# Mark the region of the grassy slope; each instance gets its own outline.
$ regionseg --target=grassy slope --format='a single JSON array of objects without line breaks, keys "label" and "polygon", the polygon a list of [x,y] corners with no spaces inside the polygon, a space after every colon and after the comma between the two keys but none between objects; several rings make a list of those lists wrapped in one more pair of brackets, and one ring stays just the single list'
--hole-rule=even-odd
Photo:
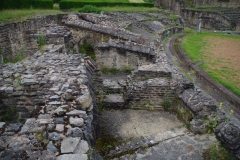
[{"label": "grassy slope", "polygon": [[[220,70],[214,67],[214,63],[205,63],[208,62],[208,55],[206,50],[207,42],[203,40],[206,37],[210,37],[219,38],[223,39],[228,38],[240,41],[240,36],[224,35],[220,34],[208,33],[194,33],[196,34],[191,34],[182,39],[184,40],[183,41],[181,46],[185,51],[188,56],[195,62],[200,61],[204,62],[203,63],[203,64],[199,66],[206,71],[209,75],[212,78],[216,81],[222,84],[231,90],[237,95],[240,96],[240,89],[236,87],[233,81],[227,76],[234,76],[235,72],[240,72],[238,71],[234,71],[233,69],[229,68],[220,69]],[[221,61],[216,61],[215,63],[221,63]]]}]

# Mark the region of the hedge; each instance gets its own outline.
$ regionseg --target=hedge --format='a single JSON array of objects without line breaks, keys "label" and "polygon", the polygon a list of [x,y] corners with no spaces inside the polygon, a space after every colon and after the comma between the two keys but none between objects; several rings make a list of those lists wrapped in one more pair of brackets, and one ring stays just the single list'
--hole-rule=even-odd
[{"label": "hedge", "polygon": [[141,7],[154,7],[154,4],[152,3],[134,3],[118,2],[89,2],[91,1],[85,2],[69,1],[65,1],[61,0],[59,3],[60,9],[66,9],[77,8],[81,8],[85,5],[90,5],[98,7],[109,6],[107,7],[120,6],[127,6],[138,7],[136,6]]},{"label": "hedge", "polygon": [[32,4],[33,8],[37,8],[48,9],[53,9],[53,1],[51,0],[36,0],[32,2]]},{"label": "hedge", "polygon": [[34,8],[51,9],[53,8],[53,0],[0,0],[0,10],[7,9],[13,9],[30,8],[32,6]]}]

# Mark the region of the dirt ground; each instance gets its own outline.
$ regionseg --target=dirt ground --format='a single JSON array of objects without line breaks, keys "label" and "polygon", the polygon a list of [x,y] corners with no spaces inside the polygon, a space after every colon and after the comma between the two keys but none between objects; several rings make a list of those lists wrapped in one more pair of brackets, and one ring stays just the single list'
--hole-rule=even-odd
[{"label": "dirt ground", "polygon": [[217,74],[221,74],[221,77],[225,80],[229,82],[234,84],[236,87],[240,88],[240,40],[237,40],[229,38],[224,38],[224,39],[212,37],[206,37],[206,39],[205,39],[208,43],[208,44],[204,50],[205,50],[204,59],[205,63],[208,67],[208,69],[206,69],[207,72],[211,70],[217,73]]},{"label": "dirt ground", "polygon": [[125,139],[134,138],[149,136],[164,132],[173,129],[177,127],[183,126],[183,123],[178,120],[174,115],[167,112],[161,111],[154,111],[136,110],[127,109],[123,110],[103,110],[100,116],[101,122],[101,126],[103,129],[105,134],[107,134],[115,137],[116,138]]}]

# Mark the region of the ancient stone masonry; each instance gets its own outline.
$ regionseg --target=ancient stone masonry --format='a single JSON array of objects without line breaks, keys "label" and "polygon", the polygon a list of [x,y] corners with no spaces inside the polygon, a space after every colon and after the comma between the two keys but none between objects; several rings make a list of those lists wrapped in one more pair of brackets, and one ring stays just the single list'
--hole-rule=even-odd
[{"label": "ancient stone masonry", "polygon": [[[234,117],[230,117],[226,111],[219,111],[217,102],[193,83],[177,68],[163,49],[162,44],[158,47],[143,36],[123,29],[131,23],[127,21],[119,25],[112,22],[129,18],[142,20],[138,14],[123,16],[123,14],[114,13],[106,15],[86,14],[78,14],[62,15],[62,26],[43,24],[31,29],[26,28],[13,33],[26,33],[26,39],[18,44],[24,44],[28,50],[26,42],[36,50],[39,44],[36,38],[43,34],[47,45],[39,51],[31,53],[24,61],[14,64],[0,64],[0,108],[2,113],[6,113],[7,109],[16,108],[18,119],[25,119],[26,123],[10,123],[0,122],[0,159],[12,159],[16,158],[27,159],[55,159],[59,160],[72,159],[87,160],[89,155],[93,159],[102,159],[92,150],[99,132],[97,103],[106,107],[119,108],[131,108],[152,110],[157,109],[162,110],[165,103],[172,103],[172,109],[178,113],[194,133],[207,133],[208,125],[217,115],[220,124],[215,131],[216,136],[238,157],[240,152],[239,138],[240,130],[239,120]],[[199,141],[194,137],[194,141],[182,131],[176,134],[171,132],[148,139],[144,142],[139,143],[137,147],[146,147],[163,140],[167,141],[169,136],[184,143]],[[134,71],[123,79],[116,77],[107,78],[99,74],[99,70],[97,65],[120,68],[126,66],[134,67]],[[80,54],[71,54],[73,49],[85,40],[95,46],[96,62],[86,55]],[[12,56],[16,53],[12,46],[16,41],[12,44],[10,39],[6,38],[10,32],[5,25],[0,30],[4,35],[0,37],[0,44],[6,39],[6,44],[1,46],[4,56],[8,53]],[[148,30],[157,31],[162,36],[169,31],[173,34],[184,31],[181,27],[172,27],[165,30],[161,24],[156,22],[152,23],[148,22]],[[202,144],[204,146],[210,138],[206,138]],[[124,152],[123,146],[116,152]]]},{"label": "ancient stone masonry", "polygon": [[26,120],[25,124],[19,123],[11,124],[1,123],[1,130],[0,145],[3,152],[0,157],[1,159],[16,158],[43,159],[88,159],[86,154],[89,150],[94,145],[98,130],[97,111],[95,100],[95,96],[92,85],[91,76],[96,68],[94,63],[86,57],[79,54],[69,55],[63,54],[61,49],[63,45],[47,45],[45,53],[38,52],[21,62],[16,64],[8,64],[2,65],[0,71],[1,77],[1,109],[5,108],[16,107],[20,119],[32,117]]},{"label": "ancient stone masonry", "polygon": [[[220,12],[218,12],[202,11],[194,9],[190,9],[186,7],[183,0],[173,0],[169,1],[163,0],[156,0],[155,2],[155,6],[158,7],[162,7],[170,10],[179,15],[180,15],[191,24],[196,25],[199,19],[201,18],[202,20],[202,25],[204,28],[213,29],[223,30],[232,29],[230,28],[236,29],[236,21],[232,20],[231,17],[233,17],[229,14],[228,13],[234,12],[237,17],[239,16],[239,13],[237,9],[235,10],[218,13]],[[236,7],[240,5],[240,2],[234,2],[239,5],[237,5],[233,6]],[[211,1],[211,3],[214,2],[215,4],[215,1]]]},{"label": "ancient stone masonry", "polygon": [[240,1],[238,0],[210,0],[212,1],[206,0],[193,0],[192,5],[197,8],[202,7],[220,7],[235,8],[239,6],[240,5]]},{"label": "ancient stone masonry", "polygon": [[[102,20],[100,24],[97,24],[93,23],[94,21],[99,22],[101,21],[95,20],[99,18],[99,16],[95,14],[92,15],[92,16],[83,16],[83,14],[76,14],[74,15],[69,15],[64,19],[62,20],[64,25],[71,27],[78,28],[82,29],[89,30],[100,33],[110,35],[113,37],[118,38],[125,40],[129,40],[133,42],[136,42],[142,44],[148,44],[148,40],[144,37],[141,35],[135,34],[131,32],[129,32],[124,29],[120,27],[113,26],[113,27],[107,25],[110,24]],[[90,19],[90,17],[91,17],[91,21],[89,20],[87,21],[80,17],[84,17]]]},{"label": "ancient stone masonry", "polygon": [[33,53],[37,51],[37,43],[34,41],[28,41],[31,39],[28,34],[37,33],[38,30],[46,25],[47,25],[59,22],[58,21],[57,15],[45,15],[47,16],[42,16],[26,20],[26,21],[7,24],[1,24],[0,27],[0,50],[3,56],[6,57],[13,57],[17,55],[20,51],[22,51],[27,54],[31,55]]},{"label": "ancient stone masonry", "polygon": [[133,68],[137,68],[137,66],[149,63],[154,60],[156,54],[156,50],[155,49],[148,46],[126,41],[121,41],[113,40],[109,39],[108,43],[101,43],[94,47],[94,51],[96,55],[96,61],[100,69],[105,67],[121,69],[124,67],[128,66]]},{"label": "ancient stone masonry", "polygon": [[[238,0],[189,0],[190,5],[196,8],[217,7],[233,8],[237,8],[240,4],[240,1]],[[157,0],[159,1],[155,1],[155,6],[160,7],[158,6],[163,6],[167,9],[171,8],[172,4],[176,1],[174,0]],[[179,0],[180,4],[183,5],[184,5],[184,1],[183,0]],[[178,5],[177,3],[176,5]]]}]

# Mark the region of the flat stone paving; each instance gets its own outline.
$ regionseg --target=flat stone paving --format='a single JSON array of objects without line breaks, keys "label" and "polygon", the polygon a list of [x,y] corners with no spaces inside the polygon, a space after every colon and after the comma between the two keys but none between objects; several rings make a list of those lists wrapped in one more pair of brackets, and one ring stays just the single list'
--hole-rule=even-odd
[{"label": "flat stone paving", "polygon": [[[140,149],[133,154],[131,155],[126,155],[119,158],[121,160],[203,160],[203,156],[202,155],[203,151],[216,142],[215,136],[213,134],[207,135],[209,134],[203,135],[186,134],[186,135],[181,136],[170,139],[162,142],[150,148],[142,149]],[[118,160],[118,158],[113,159]]]}]

